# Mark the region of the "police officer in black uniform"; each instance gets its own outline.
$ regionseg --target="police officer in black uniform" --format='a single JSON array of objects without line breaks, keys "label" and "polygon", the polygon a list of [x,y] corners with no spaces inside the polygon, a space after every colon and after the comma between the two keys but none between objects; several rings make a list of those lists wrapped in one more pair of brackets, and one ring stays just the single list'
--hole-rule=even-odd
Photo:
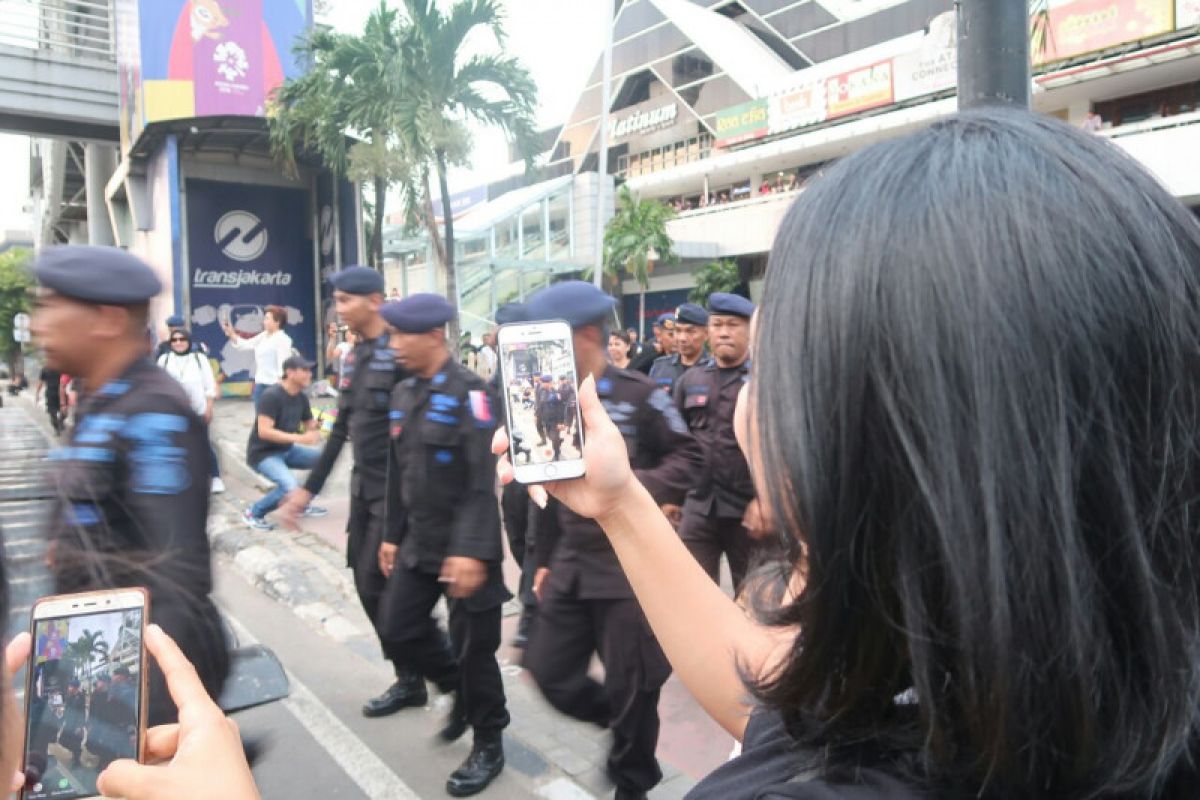
[{"label": "police officer in black uniform", "polygon": [[[33,267],[40,286],[32,330],[45,349],[47,365],[77,377],[83,387],[75,425],[65,445],[52,453],[57,501],[51,517],[52,569],[60,593],[143,585],[151,591],[150,619],[172,636],[195,666],[207,691],[216,699],[228,673],[229,661],[220,619],[211,599],[212,571],[206,526],[210,486],[210,454],[205,425],[194,412],[180,384],[145,358],[148,304],[163,288],[151,269],[136,257],[115,247],[61,246],[44,249]],[[174,720],[176,713],[160,670],[151,663],[149,721],[154,725]]]},{"label": "police officer in black uniform", "polygon": [[[501,605],[511,597],[501,577],[502,546],[491,441],[496,427],[495,402],[485,381],[450,357],[444,329],[455,313],[454,307],[440,295],[419,294],[384,305],[382,313],[392,333],[391,342],[401,364],[412,374],[392,392],[385,543],[380,547],[380,563],[390,579],[382,608],[382,628],[389,640],[398,642],[405,666],[455,696],[454,709],[440,737],[453,742],[471,726],[475,738],[470,756],[450,775],[445,789],[458,798],[481,792],[504,767],[502,731],[510,722],[496,653],[500,642]],[[452,651],[431,613],[443,594],[448,604]]]},{"label": "police officer in black uniform", "polygon": [[[580,517],[552,499],[538,519],[537,557],[542,573],[538,615],[523,662],[550,703],[562,713],[612,730],[613,739],[607,767],[620,798],[641,798],[663,777],[655,756],[659,728],[658,705],[660,690],[671,670],[644,617],[607,537],[593,520]],[[529,299],[529,312],[532,319],[564,319],[571,324],[578,375],[594,375],[600,399],[623,435],[636,476],[660,503],[681,503],[702,458],[699,445],[691,437],[670,398],[641,373],[618,369],[607,363],[605,325],[615,301],[588,282],[572,281],[548,286]],[[603,685],[587,675],[593,653],[598,653],[606,669]]]},{"label": "police officer in black uniform", "polygon": [[706,463],[684,504],[679,532],[688,549],[715,581],[719,581],[719,566],[722,553],[727,556],[736,592],[745,577],[755,536],[762,535],[755,524],[753,531],[745,524],[748,508],[755,499],[754,487],[748,466],[734,435],[734,412],[740,390],[750,377],[750,322],[755,306],[749,299],[726,293],[713,293],[709,300],[708,338],[713,357],[709,362],[691,367],[676,383],[674,398],[693,435],[702,445]]},{"label": "police officer in black uniform", "polygon": [[652,327],[653,340],[644,345],[636,357],[632,357],[628,369],[648,374],[654,362],[661,356],[674,354],[674,314],[667,313],[659,316],[655,321]]},{"label": "police officer in black uniform", "polygon": [[390,714],[411,706],[424,706],[428,699],[425,684],[418,675],[403,670],[395,646],[384,637],[379,627],[379,602],[387,581],[378,564],[378,551],[383,538],[388,448],[388,410],[393,387],[407,375],[397,364],[389,345],[387,327],[379,311],[384,302],[385,285],[381,273],[364,266],[351,266],[333,276],[335,309],[341,320],[358,334],[359,344],[349,353],[339,389],[338,414],[328,441],[303,487],[294,491],[285,501],[282,511],[292,525],[314,497],[321,491],[348,438],[352,445],[354,464],[351,476],[350,511],[348,521],[347,564],[353,572],[357,595],[380,640],[384,656],[395,667],[396,681],[380,695],[367,701],[361,711],[368,718]]},{"label": "police officer in black uniform", "polygon": [[665,389],[668,393],[672,392],[676,382],[691,366],[708,364],[709,358],[704,352],[705,332],[708,321],[708,314],[704,308],[692,303],[686,303],[679,306],[676,311],[673,329],[674,342],[676,350],[673,354],[662,356],[655,360],[650,369],[649,376],[660,388]]}]

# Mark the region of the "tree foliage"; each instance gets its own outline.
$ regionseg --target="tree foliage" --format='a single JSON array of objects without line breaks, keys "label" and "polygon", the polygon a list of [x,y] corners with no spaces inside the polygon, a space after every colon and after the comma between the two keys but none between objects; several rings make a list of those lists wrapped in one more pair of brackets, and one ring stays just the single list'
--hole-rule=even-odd
[{"label": "tree foliage", "polygon": [[721,259],[704,265],[693,273],[697,284],[689,293],[689,301],[705,306],[710,295],[716,292],[734,292],[742,282],[739,269],[737,264],[734,260]]},{"label": "tree foliage", "polygon": [[35,281],[29,269],[29,265],[32,254],[28,249],[14,248],[0,254],[0,348],[11,365],[18,351],[13,335],[13,317],[19,313],[29,313],[32,306],[32,290],[35,285]]},{"label": "tree foliage", "polygon": [[671,208],[658,200],[637,198],[625,185],[618,192],[616,212],[606,227],[604,238],[604,269],[607,276],[619,286],[627,276],[633,278],[644,291],[648,288],[650,274],[656,264],[675,264],[678,260],[665,226],[677,213]]}]

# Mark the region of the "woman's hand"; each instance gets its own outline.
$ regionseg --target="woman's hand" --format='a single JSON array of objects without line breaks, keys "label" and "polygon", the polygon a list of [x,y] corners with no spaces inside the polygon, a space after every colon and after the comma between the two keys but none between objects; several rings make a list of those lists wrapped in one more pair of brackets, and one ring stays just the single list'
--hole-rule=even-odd
[{"label": "woman's hand", "polygon": [[[9,682],[13,681],[17,673],[27,664],[31,651],[32,641],[29,633],[23,632],[13,638],[7,646],[4,653],[5,667],[5,673]],[[10,791],[15,793],[23,788],[26,782],[25,774],[18,769],[13,775],[10,786]],[[14,685],[9,697],[14,697],[16,687]],[[6,708],[5,712],[13,712],[19,708]]]},{"label": "woman's hand", "polygon": [[259,795],[246,759],[236,724],[227,718],[205,691],[194,668],[170,637],[154,624],[146,630],[146,646],[164,673],[169,691],[179,710],[179,724],[157,726],[146,733],[146,765],[127,759],[115,761],[99,775],[97,786],[104,796],[138,800],[220,798],[224,800],[257,800]]},{"label": "woman's hand", "polygon": [[[588,376],[579,387],[578,398],[584,426],[583,458],[585,465],[585,477],[544,484],[548,492],[578,514],[599,520],[615,511],[634,489],[636,481],[629,463],[628,453],[622,436],[607,414],[597,395],[593,376]],[[506,431],[500,428],[493,439],[493,452],[501,456],[497,468],[502,485],[513,481],[513,469],[507,454],[509,443]]]}]

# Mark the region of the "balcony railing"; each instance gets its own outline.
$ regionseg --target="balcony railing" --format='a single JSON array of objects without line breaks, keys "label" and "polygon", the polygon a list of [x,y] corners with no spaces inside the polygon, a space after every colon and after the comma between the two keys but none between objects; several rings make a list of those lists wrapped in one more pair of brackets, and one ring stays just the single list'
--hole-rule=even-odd
[{"label": "balcony railing", "polygon": [[20,47],[106,61],[115,61],[113,0],[0,0],[0,45]]}]

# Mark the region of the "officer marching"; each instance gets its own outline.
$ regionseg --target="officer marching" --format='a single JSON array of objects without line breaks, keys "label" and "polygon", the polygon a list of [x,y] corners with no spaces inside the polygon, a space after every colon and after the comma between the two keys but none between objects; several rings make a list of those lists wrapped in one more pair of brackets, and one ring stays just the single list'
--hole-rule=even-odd
[{"label": "officer marching", "polygon": [[351,266],[332,276],[335,309],[340,319],[358,334],[359,344],[349,353],[338,391],[338,414],[328,440],[304,486],[293,491],[283,504],[282,512],[292,526],[324,486],[347,440],[351,441],[353,456],[349,517],[347,521],[347,566],[352,570],[357,595],[380,640],[385,659],[392,662],[397,680],[380,695],[366,701],[361,712],[368,717],[384,716],[408,707],[423,707],[428,700],[424,681],[417,675],[403,670],[395,643],[388,641],[379,627],[379,603],[387,582],[378,565],[378,551],[383,539],[388,450],[388,412],[392,389],[408,374],[398,366],[389,344],[387,326],[379,312],[384,302],[385,283],[381,273],[365,266]]},{"label": "officer marching", "polygon": [[734,413],[739,393],[750,376],[750,321],[756,306],[746,298],[726,293],[712,293],[708,305],[708,340],[713,358],[688,370],[675,384],[674,399],[689,428],[704,450],[705,463],[683,506],[679,532],[684,544],[714,580],[718,581],[721,554],[727,557],[736,593],[744,581],[754,543],[765,534],[749,468],[734,435]]},{"label": "officer marching", "polygon": [[[58,246],[44,249],[33,264],[40,287],[31,329],[45,350],[47,366],[77,377],[84,388],[67,444],[51,453],[57,501],[50,522],[52,572],[60,593],[144,585],[151,592],[150,619],[172,636],[195,667],[208,694],[218,698],[230,666],[220,618],[211,598],[213,576],[207,532],[211,456],[205,423],[196,415],[181,385],[146,358],[149,303],[163,288],[149,266],[118,247]],[[149,676],[149,723],[155,725],[173,721],[178,715],[158,666],[151,664]]]},{"label": "officer marching", "polygon": [[[524,664],[551,705],[574,718],[612,729],[613,739],[607,766],[620,798],[642,798],[663,776],[654,755],[659,731],[658,697],[671,670],[641,611],[609,541],[595,521],[576,515],[553,499],[538,516],[536,545],[540,591],[537,619],[529,639]],[[623,434],[634,473],[659,503],[681,503],[701,462],[701,452],[667,394],[641,373],[617,369],[608,363],[606,323],[616,301],[589,283],[570,281],[544,288],[528,300],[530,319],[564,319],[571,325],[578,375],[594,375],[602,403]],[[606,668],[603,685],[587,675],[593,653],[598,653]]]},{"label": "officer marching", "polygon": [[[391,344],[400,364],[413,375],[395,387],[391,396],[385,540],[379,551],[380,567],[390,577],[382,608],[382,628],[388,640],[398,642],[404,666],[455,696],[454,709],[439,737],[452,742],[472,728],[475,736],[471,753],[445,784],[449,794],[459,797],[480,793],[504,768],[502,732],[510,721],[496,652],[500,643],[501,605],[511,597],[501,579],[502,546],[491,441],[496,425],[494,398],[482,379],[450,357],[444,328],[457,312],[443,296],[420,294],[383,306],[382,313],[391,333]],[[451,648],[431,613],[443,594],[447,599]]]},{"label": "officer marching", "polygon": [[651,366],[649,376],[661,388],[669,393],[673,391],[676,382],[687,370],[696,365],[706,365],[710,360],[703,350],[707,337],[708,312],[698,305],[691,303],[684,303],[677,308],[673,326],[673,339],[675,350],[672,354],[659,357]]}]

